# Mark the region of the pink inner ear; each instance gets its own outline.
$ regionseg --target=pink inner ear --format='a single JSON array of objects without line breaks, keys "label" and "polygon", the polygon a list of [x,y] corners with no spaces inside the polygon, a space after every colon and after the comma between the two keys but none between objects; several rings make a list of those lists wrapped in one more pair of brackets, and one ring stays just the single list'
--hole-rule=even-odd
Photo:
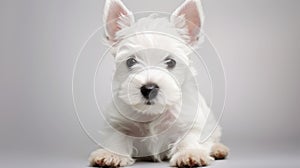
[{"label": "pink inner ear", "polygon": [[112,2],[112,3],[108,11],[109,11],[106,22],[107,24],[107,25],[106,29],[109,36],[108,38],[114,42],[116,41],[115,36],[116,32],[117,32],[121,29],[118,23],[119,19],[120,21],[120,16],[123,15],[125,16],[129,14],[123,9],[121,5],[115,2]]},{"label": "pink inner ear", "polygon": [[195,1],[191,1],[185,5],[180,11],[178,14],[178,16],[184,15],[186,20],[187,20],[186,23],[188,30],[189,35],[191,40],[191,42],[197,41],[198,35],[200,32],[201,23],[200,16],[197,6],[196,2]]}]

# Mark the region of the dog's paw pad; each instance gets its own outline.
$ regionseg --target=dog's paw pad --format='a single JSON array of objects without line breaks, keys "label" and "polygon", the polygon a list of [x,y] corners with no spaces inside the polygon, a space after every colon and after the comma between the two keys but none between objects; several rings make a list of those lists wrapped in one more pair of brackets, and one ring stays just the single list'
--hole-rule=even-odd
[{"label": "dog's paw pad", "polygon": [[224,145],[220,143],[216,143],[218,144],[213,145],[211,152],[211,154],[210,155],[216,159],[225,159],[228,155],[229,151],[228,147],[227,147]]},{"label": "dog's paw pad", "polygon": [[99,149],[91,154],[89,160],[91,166],[98,167],[121,167],[130,165],[134,163],[134,161],[131,157],[127,156],[123,156],[112,153],[103,149]]},{"label": "dog's paw pad", "polygon": [[196,150],[194,149],[192,150],[188,150],[182,151],[175,153],[173,157],[171,158],[170,163],[171,166],[182,167],[194,167],[205,166],[209,165],[213,158],[210,157],[207,153],[200,150]]}]

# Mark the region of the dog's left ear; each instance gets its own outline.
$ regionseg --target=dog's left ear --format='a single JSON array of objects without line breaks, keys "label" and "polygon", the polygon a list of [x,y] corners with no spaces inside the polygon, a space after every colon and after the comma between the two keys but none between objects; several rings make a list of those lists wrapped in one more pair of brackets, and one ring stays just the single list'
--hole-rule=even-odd
[{"label": "dog's left ear", "polygon": [[134,22],[134,18],[132,12],[129,11],[121,1],[122,0],[106,0],[105,6],[104,9],[104,15],[103,19],[105,26],[105,34],[110,44],[117,42],[120,40],[117,36],[117,32],[126,27],[127,27],[131,26]]},{"label": "dog's left ear", "polygon": [[182,37],[188,44],[193,46],[193,45],[197,44],[200,35],[200,31],[202,27],[204,19],[201,2],[200,0],[186,0],[180,7],[175,10],[171,16],[170,20],[175,26],[178,30]]}]

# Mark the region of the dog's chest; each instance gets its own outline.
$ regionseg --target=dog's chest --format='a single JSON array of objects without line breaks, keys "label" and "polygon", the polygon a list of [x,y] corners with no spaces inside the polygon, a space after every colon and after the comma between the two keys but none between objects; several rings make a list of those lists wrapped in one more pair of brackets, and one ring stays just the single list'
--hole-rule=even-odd
[{"label": "dog's chest", "polygon": [[[153,120],[149,122],[130,122],[126,123],[125,127],[128,128],[126,134],[136,137],[143,137],[156,136],[160,134],[162,134],[171,130],[172,127],[174,130],[174,124],[176,120],[176,113],[173,113],[175,112],[169,110],[164,113]],[[180,132],[179,128],[175,128],[179,131],[177,132]]]}]

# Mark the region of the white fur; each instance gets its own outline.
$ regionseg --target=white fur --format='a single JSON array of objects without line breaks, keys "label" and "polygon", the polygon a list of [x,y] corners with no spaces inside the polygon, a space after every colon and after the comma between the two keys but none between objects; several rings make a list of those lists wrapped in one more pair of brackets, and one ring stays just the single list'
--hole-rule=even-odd
[{"label": "white fur", "polygon": [[[131,157],[135,151],[154,156],[156,160],[160,160],[164,157],[169,157],[171,166],[191,166],[196,165],[203,166],[208,164],[213,159],[210,155],[218,151],[212,151],[214,145],[220,141],[221,131],[220,127],[217,128],[209,139],[203,143],[200,142],[200,137],[209,114],[210,110],[201,94],[196,92],[197,88],[193,79],[196,74],[192,63],[188,55],[192,52],[192,48],[197,46],[198,38],[200,34],[200,27],[194,27],[203,25],[202,11],[200,0],[188,0],[174,12],[170,19],[158,17],[154,14],[139,20],[135,23],[131,12],[124,6],[120,0],[106,0],[104,19],[105,23],[114,23],[107,26],[105,31],[108,40],[112,46],[112,53],[115,57],[116,69],[113,82],[114,86],[114,98],[111,104],[104,113],[109,122],[112,126],[123,134],[102,130],[107,142],[113,149],[105,150],[101,149],[91,154],[89,163],[94,164],[98,162],[98,166],[125,166],[133,163]],[[153,101],[154,105],[146,105],[140,91],[141,86],[148,82],[155,83],[159,86],[159,91],[157,96]],[[163,59],[170,57],[176,60],[176,67],[171,70],[167,69]],[[139,62],[130,69],[126,66],[126,59],[133,57]],[[136,144],[126,136],[140,137],[142,140]],[[194,11],[190,11],[185,8],[187,4],[191,5],[195,5]],[[190,26],[187,25],[188,20],[195,21],[195,26]],[[108,20],[110,15],[117,16],[116,20]],[[197,18],[185,18],[185,16],[197,16]],[[190,114],[198,108],[196,115]],[[160,154],[165,148],[170,150]],[[220,150],[220,144],[216,149]],[[189,14],[185,12],[195,12]]]}]

